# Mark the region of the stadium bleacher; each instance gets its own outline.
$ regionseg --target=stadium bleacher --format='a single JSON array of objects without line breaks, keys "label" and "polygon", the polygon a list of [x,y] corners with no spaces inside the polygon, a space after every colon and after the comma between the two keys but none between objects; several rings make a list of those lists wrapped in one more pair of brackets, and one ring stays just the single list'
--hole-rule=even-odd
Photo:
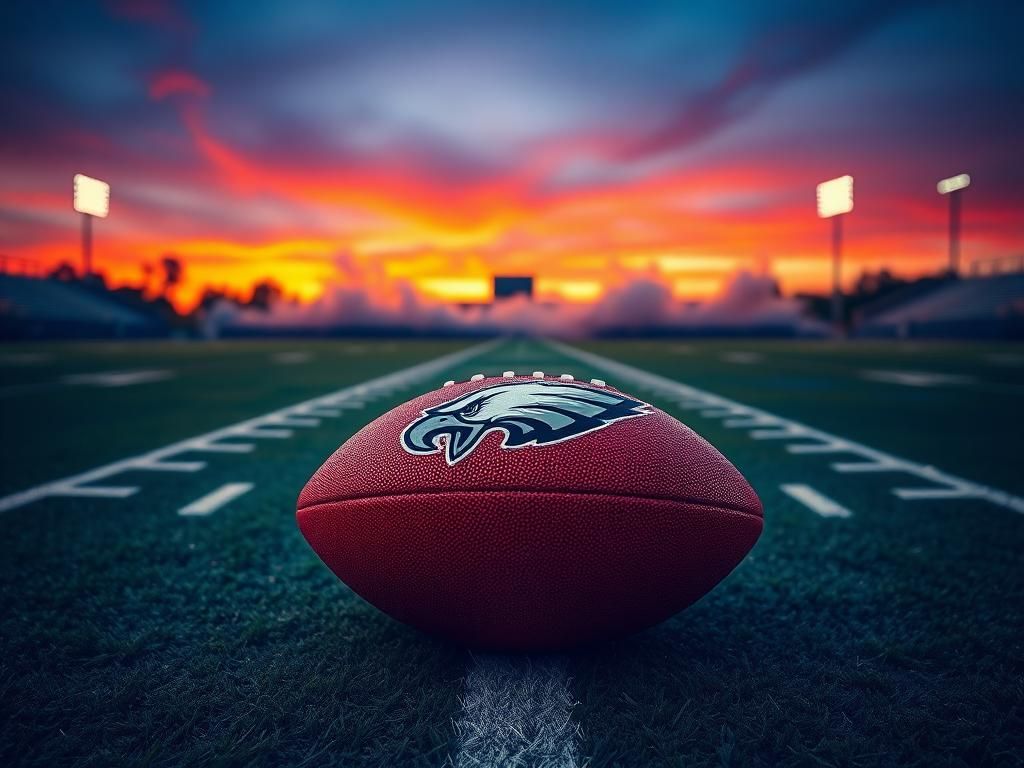
[{"label": "stadium bleacher", "polygon": [[42,279],[18,275],[0,274],[0,339],[48,338],[136,337],[158,335],[163,329],[159,323],[83,286],[50,279]]},{"label": "stadium bleacher", "polygon": [[873,337],[964,338],[1024,338],[1024,273],[950,280],[923,294],[889,298],[884,306],[865,307],[861,314],[858,335]]}]

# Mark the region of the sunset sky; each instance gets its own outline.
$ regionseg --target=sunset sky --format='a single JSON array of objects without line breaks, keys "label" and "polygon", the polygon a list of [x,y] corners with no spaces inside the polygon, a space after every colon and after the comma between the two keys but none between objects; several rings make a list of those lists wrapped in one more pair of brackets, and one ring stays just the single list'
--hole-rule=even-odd
[{"label": "sunset sky", "polygon": [[642,278],[663,281],[679,299],[714,296],[738,269],[771,270],[787,292],[826,289],[830,228],[814,214],[815,184],[846,173],[855,176],[856,208],[846,219],[846,277],[884,265],[908,276],[938,269],[946,259],[946,202],[934,188],[940,178],[967,171],[974,181],[964,195],[965,261],[1024,252],[1024,14],[1020,3],[974,2],[514,2],[87,2],[11,3],[0,15],[4,31],[0,141],[0,252],[48,264],[78,259],[80,221],[71,206],[71,176],[80,171],[111,183],[111,215],[95,225],[95,265],[115,282],[139,282],[143,264],[171,251],[186,264],[177,304],[188,308],[204,283],[242,290],[268,276],[309,301],[334,283],[385,297],[404,282],[429,301],[486,301],[492,274],[535,274],[544,297],[593,302],[611,287]]}]

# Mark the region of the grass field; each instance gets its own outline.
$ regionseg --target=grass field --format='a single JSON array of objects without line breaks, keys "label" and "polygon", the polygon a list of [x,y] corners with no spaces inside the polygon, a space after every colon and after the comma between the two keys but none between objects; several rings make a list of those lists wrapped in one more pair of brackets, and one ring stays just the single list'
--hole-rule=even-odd
[{"label": "grass field", "polygon": [[[1024,514],[1024,348],[994,345],[659,341],[590,342],[567,350],[539,340],[507,339],[485,349],[458,342],[358,341],[0,346],[0,507],[5,533],[0,551],[0,761],[5,765],[423,765],[678,766],[701,765],[1020,765],[1024,759]],[[553,658],[503,660],[467,652],[399,625],[367,605],[336,580],[307,547],[294,523],[294,498],[315,468],[350,434],[384,410],[446,380],[507,369],[597,376],[672,413],[709,439],[744,472],[765,503],[766,531],[748,559],[711,594],[686,611],[639,635]],[[192,442],[177,454],[79,483],[52,483],[334,392],[340,394],[213,441],[251,444],[250,452],[224,452]],[[515,714],[479,704],[483,671],[505,664],[511,685],[529,688]],[[204,514],[178,514],[225,486],[241,494]],[[553,707],[564,714],[557,734],[543,729]]]}]

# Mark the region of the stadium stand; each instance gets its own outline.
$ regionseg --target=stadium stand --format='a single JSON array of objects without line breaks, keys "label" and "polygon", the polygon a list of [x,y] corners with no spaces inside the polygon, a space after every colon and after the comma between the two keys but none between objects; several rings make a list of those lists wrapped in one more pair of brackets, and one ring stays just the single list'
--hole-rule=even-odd
[{"label": "stadium stand", "polygon": [[886,297],[884,301],[861,308],[858,320],[858,335],[882,338],[969,338],[1024,339],[1024,273],[964,279],[951,279],[929,285],[926,291],[917,288]]},{"label": "stadium stand", "polygon": [[123,306],[80,285],[65,283],[57,280],[33,278],[19,275],[0,274],[0,339],[54,338],[138,337],[160,335],[166,330],[161,323]]}]

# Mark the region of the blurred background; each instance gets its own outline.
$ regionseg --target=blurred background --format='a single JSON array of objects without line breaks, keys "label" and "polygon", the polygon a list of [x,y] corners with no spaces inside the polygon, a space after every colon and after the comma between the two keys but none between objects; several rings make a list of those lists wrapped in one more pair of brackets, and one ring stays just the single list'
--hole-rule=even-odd
[{"label": "blurred background", "polygon": [[108,0],[9,4],[0,14],[4,39],[0,139],[0,336],[10,338],[401,334],[721,335],[1021,338],[1024,334],[1024,172],[1020,146],[1024,90],[1018,35],[1024,15],[1018,3],[812,2],[680,3],[584,2],[484,4],[473,2],[194,2]]}]

